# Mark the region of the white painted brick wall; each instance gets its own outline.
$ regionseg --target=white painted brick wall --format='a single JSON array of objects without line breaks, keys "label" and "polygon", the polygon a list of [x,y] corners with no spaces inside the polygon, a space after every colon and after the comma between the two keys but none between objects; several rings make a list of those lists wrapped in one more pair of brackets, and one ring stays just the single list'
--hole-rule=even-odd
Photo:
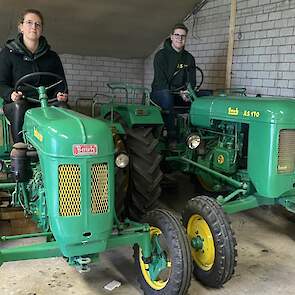
[{"label": "white painted brick wall", "polygon": [[143,85],[144,69],[144,59],[120,59],[105,57],[94,57],[63,54],[65,55],[60,55],[64,67],[69,89],[70,97],[70,101],[74,101],[78,98],[89,98],[94,96],[95,94],[100,93],[110,94],[110,90],[107,86],[107,82],[122,82],[133,83]]},{"label": "white painted brick wall", "polygon": [[[275,95],[295,97],[295,0],[237,0],[237,12],[235,42],[232,72],[232,87],[246,87],[249,94]],[[186,49],[194,55],[197,64],[204,70],[205,78],[203,88],[215,89],[224,87],[225,77],[230,7],[230,0],[210,0],[197,15],[195,27],[192,31],[193,17],[189,19],[186,24],[190,30],[187,41]],[[153,77],[153,69],[152,65],[153,54],[145,60],[144,82],[146,87],[150,87]]]},{"label": "white painted brick wall", "polygon": [[[289,0],[280,1],[274,0],[253,0],[245,1],[239,0],[237,6],[237,19],[235,45],[232,76],[232,85],[238,87],[246,85],[248,93],[255,94],[288,96],[295,97],[294,85],[295,77],[295,70],[289,66],[295,62],[295,53],[294,49],[295,39],[294,35],[295,19],[295,1]],[[241,73],[246,73],[246,77],[241,78]]]}]

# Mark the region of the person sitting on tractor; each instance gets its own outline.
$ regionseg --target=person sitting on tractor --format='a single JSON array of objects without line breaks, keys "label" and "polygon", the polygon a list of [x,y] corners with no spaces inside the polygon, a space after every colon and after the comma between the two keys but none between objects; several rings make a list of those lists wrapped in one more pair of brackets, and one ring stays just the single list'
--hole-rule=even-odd
[{"label": "person sitting on tractor", "polygon": [[193,88],[196,86],[196,70],[195,59],[189,52],[184,49],[187,35],[189,29],[183,24],[176,24],[173,28],[170,37],[165,40],[164,47],[157,52],[154,59],[154,77],[152,85],[151,99],[163,109],[163,118],[167,133],[167,138],[170,145],[175,145],[176,141],[176,132],[174,110],[173,112],[174,106],[182,106],[189,105],[186,93],[186,86],[189,82]]},{"label": "person sitting on tractor", "polygon": [[[31,103],[24,99],[24,90],[27,97],[36,97],[36,93],[29,89],[25,89],[18,90],[13,88],[15,84],[22,76],[35,72],[50,72],[62,76],[66,82],[63,66],[60,59],[56,52],[52,51],[44,36],[42,35],[44,24],[44,20],[40,11],[33,9],[27,9],[21,15],[18,25],[19,33],[15,39],[8,40],[5,46],[0,53],[0,95],[4,100],[4,105],[3,110],[11,125],[12,136],[14,143],[24,141],[21,132],[24,120],[24,113],[30,108],[38,105]],[[68,107],[67,103],[68,95],[65,90],[67,87],[58,86],[51,90],[53,91],[48,90],[48,96],[52,98],[56,97],[57,101],[53,105],[64,107]],[[35,86],[45,85],[54,81],[44,81],[43,76],[31,83]]]}]

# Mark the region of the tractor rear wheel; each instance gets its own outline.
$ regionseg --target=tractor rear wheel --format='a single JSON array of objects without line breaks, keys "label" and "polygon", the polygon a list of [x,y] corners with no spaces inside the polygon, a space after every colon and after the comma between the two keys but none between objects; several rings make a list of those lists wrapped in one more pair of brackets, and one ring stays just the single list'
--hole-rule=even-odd
[{"label": "tractor rear wheel", "polygon": [[160,184],[163,175],[160,169],[161,156],[156,149],[158,144],[158,139],[155,138],[152,127],[135,127],[135,128],[126,128],[127,138],[126,144],[130,158],[130,162],[128,196],[126,202],[126,207],[128,211],[128,215],[134,219],[138,220],[149,211],[157,207],[158,201],[161,194],[161,188]]},{"label": "tractor rear wheel", "polygon": [[141,288],[146,295],[181,295],[186,294],[190,284],[191,279],[192,265],[189,244],[183,228],[178,220],[168,210],[158,209],[148,213],[145,217],[143,221],[151,225],[150,229],[152,254],[151,261],[148,263],[143,262],[141,249],[137,246],[134,247],[135,262],[139,273],[139,278],[138,278]]},{"label": "tractor rear wheel", "polygon": [[[158,205],[158,200],[161,194],[161,188],[160,184],[163,176],[162,172],[160,168],[161,157],[157,149],[159,142],[158,138],[155,133],[158,132],[157,127],[143,126],[129,127],[119,113],[115,112],[114,115],[114,121],[120,123],[125,130],[126,136],[122,138],[123,144],[129,155],[129,167],[128,171],[116,171],[116,211],[119,217],[128,217],[134,220],[140,221],[142,217],[149,211],[156,208]],[[110,113],[105,116],[106,120],[112,118]],[[117,147],[116,140],[115,143]]]},{"label": "tractor rear wheel", "polygon": [[232,276],[236,265],[237,253],[236,247],[237,243],[228,218],[221,206],[213,199],[206,196],[198,196],[188,201],[182,215],[183,219],[183,223],[186,228],[188,237],[190,242],[194,268],[193,272],[197,280],[209,287],[218,288],[228,281]]}]

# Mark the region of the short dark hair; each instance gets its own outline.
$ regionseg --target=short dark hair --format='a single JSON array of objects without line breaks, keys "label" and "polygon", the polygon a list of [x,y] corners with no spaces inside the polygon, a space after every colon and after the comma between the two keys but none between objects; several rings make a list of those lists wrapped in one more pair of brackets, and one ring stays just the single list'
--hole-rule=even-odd
[{"label": "short dark hair", "polygon": [[19,18],[18,23],[19,24],[23,23],[25,16],[30,13],[37,15],[40,19],[43,27],[44,25],[44,18],[42,14],[39,10],[33,9],[27,9],[25,10],[21,13]]},{"label": "short dark hair", "polygon": [[188,28],[182,23],[177,23],[177,25],[176,23],[172,29],[172,35],[176,29],[181,29],[185,31],[187,35],[188,31]]}]

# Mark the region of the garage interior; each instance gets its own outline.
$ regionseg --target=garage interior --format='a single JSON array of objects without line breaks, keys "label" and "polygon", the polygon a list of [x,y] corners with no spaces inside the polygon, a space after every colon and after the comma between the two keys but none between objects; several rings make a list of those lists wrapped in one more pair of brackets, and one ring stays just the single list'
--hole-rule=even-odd
[{"label": "garage interior", "polygon": [[[111,92],[106,83],[115,82],[124,82],[140,85],[149,89],[153,78],[153,57],[176,22],[184,22],[190,28],[185,48],[195,56],[196,63],[204,72],[203,89],[246,88],[248,95],[295,97],[295,0],[248,0],[148,1],[144,2],[129,0],[119,3],[115,1],[68,1],[14,1],[0,0],[0,47],[10,38],[15,37],[17,16],[23,9],[31,7],[38,9],[44,14],[45,20],[44,34],[52,48],[61,56],[68,84],[71,107],[90,115],[93,101],[108,101]],[[216,290],[204,287],[193,278],[188,294],[265,294],[294,294],[295,284],[292,279],[295,274],[293,249],[295,237],[294,232],[294,220],[287,218],[276,208],[264,206],[263,207],[230,216],[238,244],[238,262],[233,278],[221,288]],[[1,294],[7,295],[78,294],[142,294],[135,278],[136,274],[133,266],[132,249],[126,248],[110,251],[101,255],[99,262],[94,264],[90,272],[80,274],[60,258],[54,258],[5,263],[0,267]],[[197,193],[188,176],[176,174],[171,176],[178,184],[173,190],[164,189],[161,199],[162,205],[180,214],[187,200]],[[36,230],[32,223],[23,218],[23,212],[8,212],[4,209],[1,213],[1,235],[11,235],[32,232]],[[103,287],[115,279],[123,284],[112,291],[106,291]],[[1,242],[1,247],[7,247],[14,242],[5,243]],[[3,208],[6,203],[6,199],[0,203]],[[118,96],[117,100],[121,102],[123,97]],[[30,239],[23,243],[31,243]]]}]

